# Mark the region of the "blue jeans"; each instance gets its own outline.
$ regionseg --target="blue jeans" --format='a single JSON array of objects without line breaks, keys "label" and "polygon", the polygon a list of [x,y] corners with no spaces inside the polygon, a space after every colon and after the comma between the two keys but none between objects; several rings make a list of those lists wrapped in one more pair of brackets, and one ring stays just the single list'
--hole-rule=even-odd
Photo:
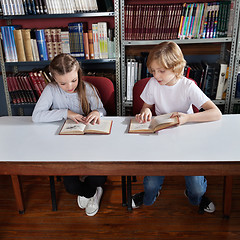
[{"label": "blue jeans", "polygon": [[[207,188],[207,181],[204,176],[185,176],[186,191],[187,191],[188,198],[191,204],[195,205],[199,205],[201,201],[202,197],[205,193]],[[164,180],[164,176],[146,176],[143,181],[145,194],[144,195],[143,205],[151,205],[155,202],[158,191],[160,191],[162,187]]]}]

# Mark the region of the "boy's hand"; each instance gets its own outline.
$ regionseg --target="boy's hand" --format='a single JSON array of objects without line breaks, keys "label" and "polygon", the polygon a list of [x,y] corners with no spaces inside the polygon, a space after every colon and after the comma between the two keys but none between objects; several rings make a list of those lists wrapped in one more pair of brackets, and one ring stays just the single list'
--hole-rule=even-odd
[{"label": "boy's hand", "polygon": [[189,114],[187,114],[180,112],[173,112],[171,116],[171,118],[178,116],[179,120],[179,125],[186,124],[184,123],[188,122]]},{"label": "boy's hand", "polygon": [[137,122],[142,123],[144,123],[151,120],[152,116],[152,113],[150,109],[148,108],[146,108],[142,110],[140,114],[136,114],[135,119],[136,117]]}]

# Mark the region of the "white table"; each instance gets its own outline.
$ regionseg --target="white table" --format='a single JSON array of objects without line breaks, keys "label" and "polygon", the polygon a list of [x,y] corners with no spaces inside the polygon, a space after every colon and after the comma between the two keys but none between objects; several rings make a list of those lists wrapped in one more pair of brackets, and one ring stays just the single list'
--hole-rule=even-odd
[{"label": "white table", "polygon": [[128,134],[129,117],[109,117],[113,122],[111,135],[71,135],[64,136],[58,134],[63,122],[43,123],[37,124],[32,122],[30,117],[0,117],[0,174],[11,175],[19,211],[24,211],[18,179],[18,175],[112,175],[123,175],[127,176],[138,175],[160,175],[171,176],[200,175],[227,176],[225,194],[224,215],[229,215],[231,206],[231,193],[232,175],[240,175],[240,151],[238,139],[240,135],[240,115],[224,115],[220,121],[214,122],[188,124],[163,130],[155,134]]}]

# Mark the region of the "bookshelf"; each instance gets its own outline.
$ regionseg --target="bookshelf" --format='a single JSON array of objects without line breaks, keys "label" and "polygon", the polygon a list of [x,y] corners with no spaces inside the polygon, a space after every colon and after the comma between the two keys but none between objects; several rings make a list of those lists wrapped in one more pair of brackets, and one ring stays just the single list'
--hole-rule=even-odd
[{"label": "bookshelf", "polygon": [[[91,24],[96,22],[105,21],[114,29],[114,37],[115,58],[101,59],[91,59],[89,60],[77,58],[77,59],[81,64],[82,68],[87,71],[100,70],[113,70],[116,76],[114,81],[116,96],[117,113],[119,116],[121,111],[120,102],[121,97],[120,92],[120,62],[119,55],[120,57],[119,34],[119,0],[113,0],[114,11],[110,12],[83,12],[63,14],[47,14],[25,15],[11,15],[1,16],[0,19],[1,25],[22,25],[22,28],[46,28],[67,27],[69,22],[87,22]],[[16,108],[19,115],[24,115],[24,110],[28,108],[33,108],[35,104],[28,103],[22,104],[11,104],[11,98],[8,91],[7,77],[7,73],[17,73],[23,71],[32,71],[33,69],[46,67],[50,62],[49,60],[45,61],[9,62],[5,62],[2,42],[0,42],[0,54],[2,78],[8,116],[16,115]]]},{"label": "bookshelf", "polygon": [[[231,105],[230,102],[232,100],[233,94],[232,86],[236,84],[237,69],[236,68],[236,54],[238,50],[238,56],[240,56],[239,52],[240,44],[237,40],[239,19],[239,0],[235,0],[234,17],[234,22],[231,36],[218,37],[214,38],[201,38],[191,39],[167,38],[163,39],[154,37],[154,34],[151,38],[151,33],[155,34],[155,30],[146,30],[146,35],[142,35],[145,40],[138,39],[141,34],[141,29],[137,34],[139,27],[139,23],[132,24],[136,30],[129,30],[128,26],[129,14],[134,20],[134,13],[135,15],[136,19],[139,19],[139,13],[132,12],[131,14],[125,9],[132,9],[125,6],[131,5],[133,9],[137,9],[135,5],[139,4],[152,6],[152,10],[156,6],[153,4],[163,5],[167,3],[161,0],[155,1],[150,0],[148,1],[142,1],[138,2],[134,0],[120,0],[121,23],[121,71],[122,101],[122,114],[125,115],[131,113],[132,101],[127,98],[127,77],[128,79],[127,70],[127,58],[133,58],[141,54],[141,52],[149,52],[152,47],[163,41],[170,40],[175,42],[180,45],[184,55],[194,59],[208,58],[215,62],[227,62],[229,67],[228,81],[226,95],[225,99],[216,100],[212,99],[215,104],[217,104],[224,113],[230,112]],[[167,4],[177,5],[185,3],[198,3],[198,1],[182,1],[177,0],[173,1],[168,1]],[[153,20],[149,20],[150,22],[147,26],[153,25]],[[148,37],[146,41],[147,32],[150,32],[150,37]],[[211,3],[214,1],[200,1],[202,2]],[[135,37],[131,38],[128,31]],[[188,60],[186,56],[186,58],[188,64]],[[153,15],[154,17],[154,10]]]}]

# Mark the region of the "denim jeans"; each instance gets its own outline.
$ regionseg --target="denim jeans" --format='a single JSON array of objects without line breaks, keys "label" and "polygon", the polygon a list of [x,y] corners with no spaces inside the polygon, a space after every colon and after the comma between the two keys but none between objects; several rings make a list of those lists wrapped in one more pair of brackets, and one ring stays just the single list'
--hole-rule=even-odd
[{"label": "denim jeans", "polygon": [[[207,181],[204,176],[185,176],[186,191],[187,191],[188,198],[191,204],[195,205],[199,205],[201,201],[202,197],[205,193],[207,188]],[[164,180],[164,176],[146,176],[143,181],[145,194],[144,195],[143,205],[151,205],[155,202],[158,191],[160,191],[162,187]]]}]

